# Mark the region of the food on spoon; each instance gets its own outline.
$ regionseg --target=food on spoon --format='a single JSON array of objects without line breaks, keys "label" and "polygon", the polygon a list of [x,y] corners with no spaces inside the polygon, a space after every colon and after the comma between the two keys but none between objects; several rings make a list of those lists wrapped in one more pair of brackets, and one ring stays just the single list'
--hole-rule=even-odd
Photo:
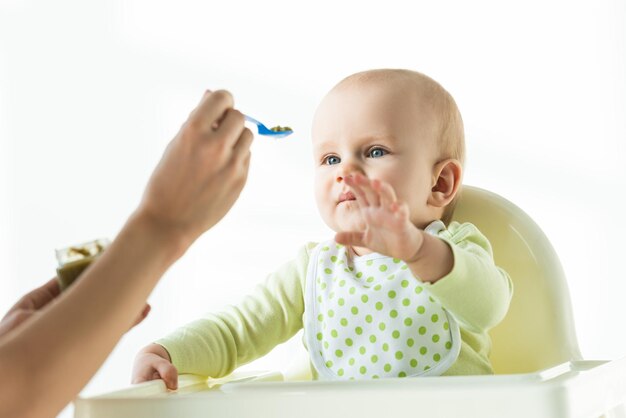
[{"label": "food on spoon", "polygon": [[272,131],[277,132],[288,132],[293,130],[289,127],[276,126],[269,129]]}]

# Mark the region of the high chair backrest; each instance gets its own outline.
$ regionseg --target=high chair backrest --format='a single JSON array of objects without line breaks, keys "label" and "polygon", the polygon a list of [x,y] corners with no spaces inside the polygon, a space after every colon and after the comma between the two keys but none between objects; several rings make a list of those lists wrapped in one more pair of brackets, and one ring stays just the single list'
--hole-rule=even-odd
[{"label": "high chair backrest", "polygon": [[492,343],[491,361],[497,374],[534,372],[567,361],[581,359],[576,337],[570,300],[565,277],[559,259],[549,241],[537,224],[522,210],[507,200],[493,193],[472,186],[464,186],[453,216],[453,221],[473,223],[491,242],[496,264],[508,272],[514,284],[514,294],[506,318],[490,332]]}]

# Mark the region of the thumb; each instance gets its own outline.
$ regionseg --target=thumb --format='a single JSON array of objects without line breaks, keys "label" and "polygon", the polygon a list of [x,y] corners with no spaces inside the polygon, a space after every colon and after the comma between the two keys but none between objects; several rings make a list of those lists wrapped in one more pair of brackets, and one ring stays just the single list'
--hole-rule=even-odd
[{"label": "thumb", "polygon": [[161,378],[165,383],[167,388],[172,390],[176,390],[178,386],[178,372],[174,365],[164,359],[160,359],[162,360],[157,361],[153,366],[159,374]]},{"label": "thumb", "polygon": [[357,246],[365,247],[366,246],[363,239],[365,234],[362,232],[338,232],[335,236],[335,241],[340,244],[344,245]]}]

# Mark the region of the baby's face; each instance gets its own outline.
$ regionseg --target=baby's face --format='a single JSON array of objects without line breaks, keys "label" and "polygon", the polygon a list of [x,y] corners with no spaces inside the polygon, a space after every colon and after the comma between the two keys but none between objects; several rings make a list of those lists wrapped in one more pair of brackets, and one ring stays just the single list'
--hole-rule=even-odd
[{"label": "baby's face", "polygon": [[379,83],[373,86],[353,85],[339,87],[327,95],[318,108],[313,123],[312,135],[315,170],[315,192],[318,208],[326,224],[335,231],[362,231],[364,226],[355,200],[342,200],[350,195],[350,189],[343,181],[348,174],[360,173],[371,179],[378,179],[389,183],[394,189],[398,200],[408,203],[412,224],[422,228],[435,219],[432,209],[426,204],[434,183],[433,168],[438,161],[438,149],[435,138],[435,114],[416,97],[411,97],[402,86]]}]

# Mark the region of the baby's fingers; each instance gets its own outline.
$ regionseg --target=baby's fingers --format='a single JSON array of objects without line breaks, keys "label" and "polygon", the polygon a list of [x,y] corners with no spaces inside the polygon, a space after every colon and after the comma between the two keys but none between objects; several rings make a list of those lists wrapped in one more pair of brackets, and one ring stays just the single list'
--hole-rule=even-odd
[{"label": "baby's fingers", "polygon": [[156,362],[153,365],[160,377],[165,383],[168,389],[176,390],[178,385],[178,371],[171,363],[164,359],[159,360],[161,361]]},{"label": "baby's fingers", "polygon": [[393,187],[389,184],[385,182],[378,180],[372,180],[372,187],[379,195],[380,201],[380,205],[385,209],[390,209],[391,205],[397,200]]}]

